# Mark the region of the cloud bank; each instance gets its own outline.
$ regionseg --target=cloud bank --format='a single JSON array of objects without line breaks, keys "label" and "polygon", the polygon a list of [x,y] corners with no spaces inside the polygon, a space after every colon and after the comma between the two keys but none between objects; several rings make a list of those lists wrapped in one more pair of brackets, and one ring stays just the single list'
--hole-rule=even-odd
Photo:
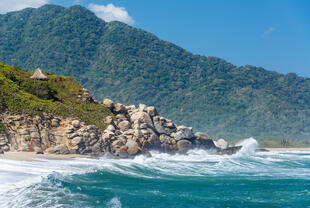
[{"label": "cloud bank", "polygon": [[0,14],[3,14],[12,11],[20,10],[26,8],[30,7],[35,8],[39,7],[49,2],[49,0],[0,0]]},{"label": "cloud bank", "polygon": [[128,13],[124,7],[118,7],[113,5],[113,4],[104,5],[94,4],[92,3],[88,5],[88,8],[94,12],[97,16],[107,22],[115,21],[119,21],[130,25],[134,25],[134,21],[133,19]]}]

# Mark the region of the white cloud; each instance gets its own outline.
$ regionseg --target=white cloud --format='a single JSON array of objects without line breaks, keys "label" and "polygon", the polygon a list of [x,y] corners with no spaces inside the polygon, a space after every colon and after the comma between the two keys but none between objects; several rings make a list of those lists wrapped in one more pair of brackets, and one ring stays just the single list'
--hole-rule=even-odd
[{"label": "white cloud", "polygon": [[132,25],[134,24],[134,20],[133,19],[128,13],[124,7],[119,7],[115,6],[112,4],[104,5],[100,5],[91,3],[91,4],[88,5],[89,9],[93,11],[97,16],[107,22],[116,21],[118,21],[123,22],[127,24]]},{"label": "white cloud", "polygon": [[270,27],[263,32],[263,36],[266,36],[272,33],[276,30],[274,27]]},{"label": "white cloud", "polygon": [[7,12],[19,10],[30,7],[35,8],[39,7],[49,2],[49,0],[0,0],[0,14],[2,14]]}]

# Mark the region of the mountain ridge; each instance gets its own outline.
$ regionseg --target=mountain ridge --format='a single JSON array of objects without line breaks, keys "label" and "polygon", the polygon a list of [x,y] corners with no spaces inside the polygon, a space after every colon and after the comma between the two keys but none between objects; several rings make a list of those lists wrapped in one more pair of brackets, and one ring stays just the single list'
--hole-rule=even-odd
[{"label": "mountain ridge", "polygon": [[[193,127],[197,130],[208,131],[210,135],[217,138],[238,139],[252,136],[262,139],[288,138],[305,139],[310,136],[309,120],[310,92],[310,79],[300,77],[293,73],[283,75],[277,72],[249,65],[238,67],[217,57],[196,55],[174,44],[161,40],[154,35],[150,33],[119,22],[111,22],[107,23],[97,17],[90,11],[80,6],[65,8],[53,5],[47,5],[37,9],[28,9],[16,12],[0,15],[0,61],[24,68],[32,69],[40,67],[53,73],[73,76],[95,95],[99,99],[107,97],[125,104],[134,104],[145,103],[149,105],[155,105],[161,114],[180,123]],[[21,15],[23,20],[19,21]]]}]

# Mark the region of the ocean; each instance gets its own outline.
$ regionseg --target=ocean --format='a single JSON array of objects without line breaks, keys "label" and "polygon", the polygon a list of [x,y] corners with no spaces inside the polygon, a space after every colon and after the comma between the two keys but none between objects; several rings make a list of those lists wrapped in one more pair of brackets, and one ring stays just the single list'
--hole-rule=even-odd
[{"label": "ocean", "polygon": [[286,207],[301,208],[310,207],[310,152],[303,151],[285,152],[276,151],[266,152],[255,152],[257,141],[252,138],[242,141],[243,149],[238,153],[231,156],[210,155],[207,151],[197,149],[189,151],[187,155],[170,155],[153,151],[151,159],[140,155],[134,159],[109,159],[104,156],[98,160],[92,159],[51,160],[41,159],[32,162],[18,161],[0,159],[0,208],[13,207],[19,208],[24,207],[63,207],[67,208],[79,207],[83,208],[90,207],[133,208],[159,208],[178,207],[182,208],[201,207],[215,208],[222,207],[232,208],[243,207],[249,208],[254,207],[275,208]]}]

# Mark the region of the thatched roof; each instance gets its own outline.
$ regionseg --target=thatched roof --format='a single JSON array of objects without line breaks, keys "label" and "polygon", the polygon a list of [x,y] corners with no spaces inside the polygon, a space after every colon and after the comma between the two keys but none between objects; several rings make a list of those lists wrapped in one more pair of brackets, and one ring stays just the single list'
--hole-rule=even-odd
[{"label": "thatched roof", "polygon": [[44,80],[48,80],[48,77],[45,75],[43,73],[40,68],[37,68],[34,73],[30,78],[31,79]]}]

